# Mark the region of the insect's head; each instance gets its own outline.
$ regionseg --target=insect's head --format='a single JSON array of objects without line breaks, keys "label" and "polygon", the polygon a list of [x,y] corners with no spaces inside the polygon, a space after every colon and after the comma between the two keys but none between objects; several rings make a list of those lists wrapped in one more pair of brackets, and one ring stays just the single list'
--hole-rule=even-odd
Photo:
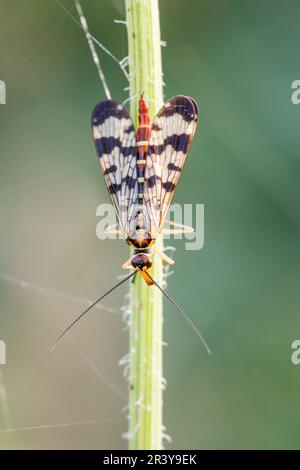
[{"label": "insect's head", "polygon": [[152,265],[152,263],[148,255],[144,253],[140,253],[133,256],[131,260],[131,265],[132,263],[133,268],[140,270],[145,270],[149,269]]}]

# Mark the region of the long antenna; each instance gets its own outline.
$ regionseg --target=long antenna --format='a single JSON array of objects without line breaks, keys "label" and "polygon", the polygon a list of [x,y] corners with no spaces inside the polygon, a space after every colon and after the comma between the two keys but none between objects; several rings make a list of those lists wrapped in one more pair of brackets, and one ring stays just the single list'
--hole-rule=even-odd
[{"label": "long antenna", "polygon": [[94,62],[98,71],[99,76],[103,86],[105,94],[108,100],[112,98],[111,97],[110,91],[107,84],[105,76],[101,66],[99,58],[96,51],[92,37],[89,31],[88,25],[85,17],[79,0],[73,0],[75,1],[75,5],[79,16],[81,24],[86,36],[87,41],[91,51]]},{"label": "long antenna", "polygon": [[51,353],[53,351],[57,344],[63,337],[78,321],[82,319],[82,317],[92,309],[96,304],[102,300],[108,295],[136,274],[136,270],[129,275],[125,278],[123,279],[110,289],[98,299],[94,302],[76,318],[61,334],[57,339],[53,345],[51,349]]},{"label": "long antenna", "polygon": [[170,302],[176,309],[181,315],[183,318],[189,325],[194,331],[200,339],[206,350],[211,355],[211,351],[206,341],[200,331],[189,317],[176,303],[162,287],[153,279],[151,275],[147,272],[147,274],[151,280],[156,286]]}]

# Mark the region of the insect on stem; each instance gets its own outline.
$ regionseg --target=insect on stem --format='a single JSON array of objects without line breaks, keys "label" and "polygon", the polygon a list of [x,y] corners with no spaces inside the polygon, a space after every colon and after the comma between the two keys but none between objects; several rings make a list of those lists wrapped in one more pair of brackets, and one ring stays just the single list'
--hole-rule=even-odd
[{"label": "insect on stem", "polygon": [[[96,105],[93,111],[91,121],[93,137],[100,165],[108,192],[115,210],[120,230],[131,249],[131,257],[122,265],[125,269],[134,267],[134,272],[124,278],[81,313],[63,332],[54,343],[52,350],[63,336],[88,312],[99,302],[129,279],[136,280],[131,289],[129,376],[129,449],[162,449],[162,296],[166,297],[199,337],[209,354],[211,351],[201,333],[192,321],[162,287],[162,260],[169,262],[159,252],[162,246],[163,225],[178,183],[196,130],[198,118],[198,105],[192,97],[178,95],[162,103],[161,41],[160,36],[158,0],[126,0],[126,21],[129,44],[128,58],[119,61],[115,58],[129,81],[131,116],[123,105],[112,99],[94,43],[103,48],[90,33],[79,0],[74,0],[81,25],[73,18],[71,12],[66,12],[84,31],[107,98]],[[130,73],[124,68],[128,65]],[[66,11],[60,2],[56,1]]]}]

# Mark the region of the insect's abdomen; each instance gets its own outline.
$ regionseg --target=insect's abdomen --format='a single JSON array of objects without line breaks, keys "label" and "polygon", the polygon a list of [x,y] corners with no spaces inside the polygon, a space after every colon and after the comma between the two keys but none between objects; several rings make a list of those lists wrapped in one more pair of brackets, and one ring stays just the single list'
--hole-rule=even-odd
[{"label": "insect's abdomen", "polygon": [[137,161],[138,192],[138,201],[141,205],[143,203],[144,185],[144,178],[146,162],[146,155],[148,150],[150,134],[150,119],[148,109],[145,101],[142,97],[139,102],[139,126],[136,135]]},{"label": "insect's abdomen", "polygon": [[136,133],[136,151],[137,157],[136,161],[137,169],[137,187],[138,193],[137,202],[135,210],[136,211],[135,220],[135,225],[130,235],[130,238],[135,240],[135,247],[141,249],[148,245],[148,238],[149,236],[145,230],[144,209],[144,185],[146,162],[149,144],[150,134],[150,119],[148,109],[145,101],[142,97],[139,101],[139,126]]}]

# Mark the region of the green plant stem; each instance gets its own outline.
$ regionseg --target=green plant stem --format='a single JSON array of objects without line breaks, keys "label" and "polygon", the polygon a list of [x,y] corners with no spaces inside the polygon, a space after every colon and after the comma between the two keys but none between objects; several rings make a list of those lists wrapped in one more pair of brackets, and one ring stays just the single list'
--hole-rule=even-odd
[{"label": "green plant stem", "polygon": [[[131,313],[130,328],[129,415],[129,449],[162,449],[162,350],[163,346],[162,335],[163,314],[162,293],[154,286],[148,287],[139,273],[131,287],[130,299]],[[143,93],[148,103],[150,115],[152,119],[162,104],[163,91],[161,57],[161,45],[158,0],[125,0],[128,37],[130,77],[131,113],[137,126],[139,96]],[[162,259],[154,253],[153,258],[152,276],[158,283],[162,284]],[[160,251],[164,248],[161,237],[156,244]]]}]

